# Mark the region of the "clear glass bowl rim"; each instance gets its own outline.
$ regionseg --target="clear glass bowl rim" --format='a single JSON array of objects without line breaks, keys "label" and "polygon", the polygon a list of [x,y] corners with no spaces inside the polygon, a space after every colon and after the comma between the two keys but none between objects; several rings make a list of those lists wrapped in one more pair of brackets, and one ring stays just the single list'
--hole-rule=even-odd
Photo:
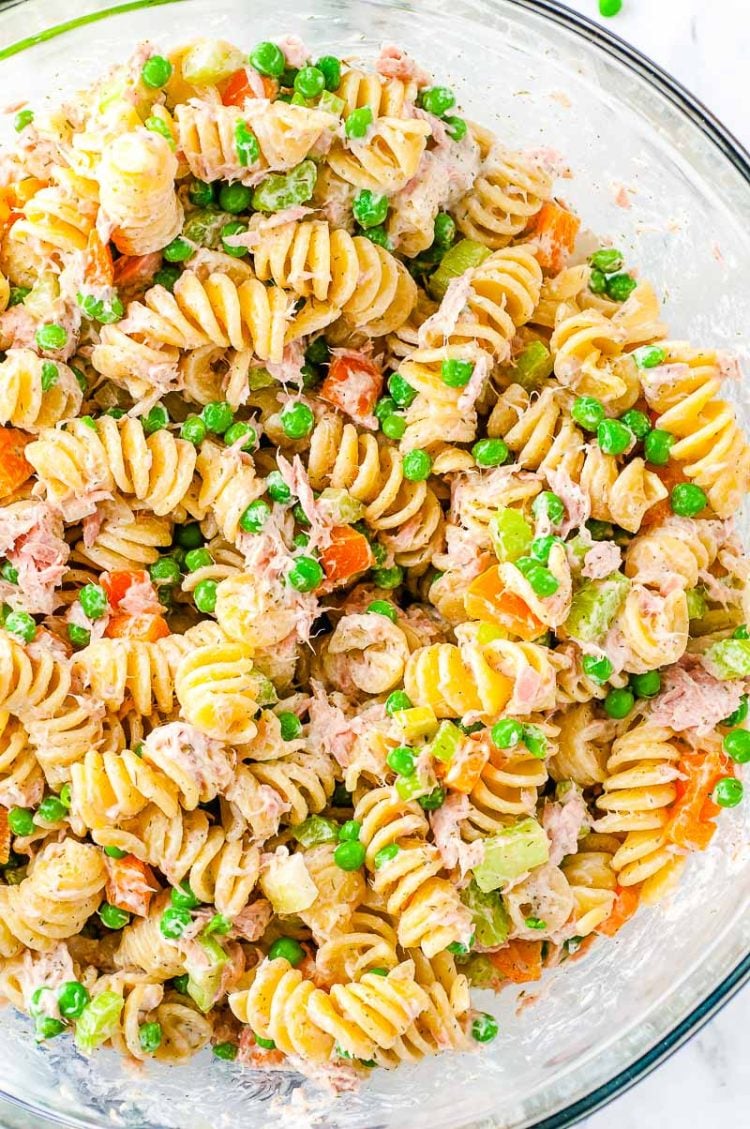
[{"label": "clear glass bowl rim", "polygon": [[[562,25],[634,71],[679,109],[735,168],[750,188],[750,152],[701,101],[665,70],[615,33],[555,0],[509,0],[516,6],[544,16],[548,21]],[[621,1096],[664,1062],[700,1030],[750,979],[750,951],[723,981],[678,1024],[652,1048],[585,1097],[573,1102],[564,1109],[535,1123],[528,1129],[567,1129]],[[78,18],[72,18],[0,49],[0,61],[61,35],[78,24]],[[131,10],[179,3],[183,0],[126,0],[126,2],[101,9],[89,15],[90,23]],[[33,1114],[33,1108],[15,1097],[0,1091],[0,1098]],[[22,6],[28,0],[6,0],[3,11]],[[64,1122],[48,1113],[49,1120]]]}]

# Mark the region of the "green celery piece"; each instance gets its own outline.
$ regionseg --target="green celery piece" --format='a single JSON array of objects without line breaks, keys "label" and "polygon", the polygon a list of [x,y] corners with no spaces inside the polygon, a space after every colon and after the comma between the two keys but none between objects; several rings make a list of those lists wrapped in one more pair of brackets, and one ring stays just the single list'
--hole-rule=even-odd
[{"label": "green celery piece", "polygon": [[533,531],[531,526],[520,511],[509,507],[502,507],[490,517],[489,528],[494,551],[499,561],[504,562],[514,562],[527,554],[533,538]]},{"label": "green celery piece", "polygon": [[461,239],[450,248],[443,257],[438,267],[429,279],[428,288],[432,297],[439,301],[444,296],[450,282],[470,269],[478,267],[491,253],[490,249],[478,242],[468,239]]},{"label": "green celery piece", "polygon": [[221,230],[229,222],[236,219],[235,215],[211,209],[201,209],[190,214],[184,224],[182,234],[184,238],[200,246],[216,249],[221,246]]},{"label": "green celery piece", "polygon": [[259,706],[275,705],[278,700],[278,696],[275,688],[272,682],[266,676],[256,669],[252,672],[255,685],[254,694],[257,702]]},{"label": "green celery piece", "polygon": [[247,378],[248,386],[252,392],[258,390],[271,386],[275,383],[274,379],[265,367],[259,366],[250,369]]},{"label": "green celery piece", "polygon": [[338,842],[339,824],[332,820],[316,815],[312,815],[292,829],[292,836],[305,848],[313,847],[328,842]]},{"label": "green celery piece", "polygon": [[687,591],[686,595],[689,617],[691,619],[699,619],[703,617],[708,609],[708,603],[703,589],[699,588],[694,588]]},{"label": "green celery piece", "polygon": [[496,891],[483,892],[473,880],[469,885],[461,891],[461,901],[472,911],[472,924],[477,943],[486,949],[504,944],[510,932],[510,921],[500,896]]},{"label": "green celery piece", "polygon": [[480,989],[498,990],[499,986],[500,976],[487,955],[473,952],[468,958],[458,960],[457,963],[460,967],[460,971],[466,976],[471,986]]},{"label": "green celery piece", "polygon": [[398,777],[395,784],[396,791],[400,799],[406,801],[414,799],[426,794],[429,790],[416,774],[406,777]]},{"label": "green celery piece", "polygon": [[480,891],[486,893],[499,888],[530,870],[547,862],[549,858],[549,843],[545,831],[535,819],[529,817],[514,824],[485,840],[485,853],[482,862],[474,868],[474,880]]},{"label": "green celery piece", "polygon": [[703,657],[703,661],[709,672],[719,679],[724,680],[735,680],[750,676],[750,640],[728,638],[715,643],[707,649]]},{"label": "green celery piece", "polygon": [[464,734],[450,721],[444,720],[440,724],[436,733],[430,745],[430,751],[432,756],[443,762],[448,763],[452,760],[459,746],[464,738]]},{"label": "green celery piece", "polygon": [[528,392],[539,391],[553,372],[554,360],[549,350],[541,340],[532,340],[515,359],[515,363],[510,370],[513,382],[520,385]]},{"label": "green celery piece", "polygon": [[332,113],[340,117],[346,105],[343,99],[328,91],[324,91],[321,95],[319,100],[318,107],[321,110]]},{"label": "green celery piece", "polygon": [[76,1022],[74,1042],[80,1051],[90,1053],[112,1036],[118,1028],[120,1014],[124,1005],[123,996],[111,990],[105,990],[90,1000]]},{"label": "green celery piece", "polygon": [[355,498],[345,489],[327,487],[320,494],[318,502],[323,504],[326,511],[336,519],[336,524],[352,524],[361,519],[365,511],[365,505]]},{"label": "green celery piece", "polygon": [[223,968],[228,959],[228,954],[212,936],[199,935],[196,939],[208,958],[208,965],[201,962],[199,966],[191,965],[190,961],[186,959],[186,968],[189,974],[187,992],[203,1013],[208,1012],[216,1000],[222,976]]},{"label": "green celery piece", "polygon": [[305,203],[312,197],[317,179],[317,167],[314,161],[307,159],[285,174],[271,174],[258,184],[253,193],[252,206],[255,210],[265,212],[274,212]]},{"label": "green celery piece", "polygon": [[564,624],[565,630],[569,635],[584,642],[597,642],[605,636],[630,588],[631,581],[620,573],[616,572],[603,579],[587,581],[580,587],[573,597],[569,614]]}]

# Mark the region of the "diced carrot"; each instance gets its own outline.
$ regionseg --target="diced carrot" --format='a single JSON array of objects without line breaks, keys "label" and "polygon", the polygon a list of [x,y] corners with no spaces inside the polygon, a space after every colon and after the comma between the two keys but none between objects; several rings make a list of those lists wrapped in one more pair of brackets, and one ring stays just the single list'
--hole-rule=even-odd
[{"label": "diced carrot", "polygon": [[364,535],[348,525],[335,526],[331,531],[331,542],[321,553],[320,561],[327,579],[321,586],[321,591],[327,591],[347,581],[371,567],[374,561],[370,543]]},{"label": "diced carrot", "polygon": [[[680,464],[671,460],[664,466],[654,466],[650,464],[647,469],[656,473],[670,493],[673,487],[680,483],[688,481]],[[667,518],[671,517],[672,513],[669,495],[648,509],[644,515],[640,526],[644,528],[662,524]]]},{"label": "diced carrot", "polygon": [[161,252],[154,252],[141,256],[132,256],[122,255],[114,263],[114,284],[119,288],[125,288],[131,286],[145,286],[151,283],[156,272],[161,267],[162,257]]},{"label": "diced carrot", "polygon": [[596,932],[610,937],[615,935],[619,930],[634,914],[638,908],[640,897],[640,885],[625,887],[617,886],[616,895],[612,910],[607,918],[597,927]]},{"label": "diced carrot", "polygon": [[545,202],[529,225],[528,234],[533,235],[537,243],[536,258],[542,268],[548,272],[557,273],[564,268],[568,255],[573,250],[581,222],[575,214],[555,201],[550,200]]},{"label": "diced carrot", "polygon": [[114,271],[112,257],[108,243],[103,242],[96,229],[92,228],[89,234],[85,256],[84,271],[84,278],[86,283],[91,286],[112,286],[114,281]]},{"label": "diced carrot", "polygon": [[170,634],[170,629],[163,616],[155,614],[145,613],[140,615],[115,615],[110,618],[104,633],[107,638],[127,638],[134,639],[144,642],[154,642]]},{"label": "diced carrot", "polygon": [[496,970],[506,979],[514,983],[523,983],[540,980],[542,973],[542,942],[514,939],[497,952],[487,954],[490,961]]},{"label": "diced carrot", "polygon": [[147,916],[151,899],[154,894],[160,887],[151,868],[131,853],[122,858],[112,858],[105,855],[105,863],[108,873],[108,877],[105,890],[107,901],[118,908],[143,917]]},{"label": "diced carrot", "polygon": [[469,795],[477,784],[485,765],[489,758],[489,739],[480,734],[475,734],[468,737],[466,741],[462,742],[453,758],[447,766],[442,782],[449,788],[462,794]]},{"label": "diced carrot", "polygon": [[111,607],[115,609],[133,584],[148,583],[149,578],[145,570],[115,570],[109,573],[105,572],[100,575],[100,582],[106,593]]},{"label": "diced carrot", "polygon": [[8,810],[4,807],[0,807],[0,865],[4,865],[9,861],[10,855],[10,851],[11,835],[8,820]]},{"label": "diced carrot", "polygon": [[34,437],[12,427],[1,427],[0,432],[0,498],[11,494],[16,490],[34,474],[34,469],[26,459],[24,453],[25,447]]},{"label": "diced carrot", "polygon": [[490,622],[513,633],[526,641],[531,641],[543,633],[545,629],[544,625],[518,594],[509,591],[504,587],[499,571],[499,566],[495,565],[474,579],[467,588],[464,598],[464,604],[467,615],[472,618]]},{"label": "diced carrot", "polygon": [[362,353],[348,351],[332,359],[326,378],[320,386],[320,397],[354,419],[361,422],[370,417],[381,394],[383,385],[383,374],[377,366]]},{"label": "diced carrot", "polygon": [[[225,106],[241,106],[247,98],[256,97],[248,81],[246,69],[243,67],[230,76],[224,89],[222,101]],[[278,92],[278,83],[272,78],[268,76],[260,76],[263,85],[265,97],[272,100]]]},{"label": "diced carrot", "polygon": [[686,753],[679,762],[679,766],[686,779],[676,781],[677,798],[670,811],[670,819],[666,827],[667,838],[678,846],[692,850],[702,850],[707,848],[716,830],[715,818],[722,809],[710,799],[714,788],[721,778],[734,775],[734,764],[717,745],[706,751]]}]

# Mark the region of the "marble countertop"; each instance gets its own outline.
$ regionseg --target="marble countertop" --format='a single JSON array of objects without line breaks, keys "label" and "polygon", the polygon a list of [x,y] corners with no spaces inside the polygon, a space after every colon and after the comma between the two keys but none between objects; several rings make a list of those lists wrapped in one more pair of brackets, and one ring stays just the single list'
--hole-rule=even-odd
[{"label": "marble countertop", "polygon": [[[620,14],[611,20],[599,17],[597,0],[567,0],[567,6],[597,20],[660,64],[694,94],[750,149],[750,119],[747,113],[747,64],[750,59],[750,24],[748,0],[624,0]],[[750,1123],[750,1059],[746,1051],[746,1033],[750,1028],[750,987],[736,997],[703,1030],[656,1071],[602,1111],[582,1121],[580,1129],[717,1129],[726,1124],[746,1125]]]}]

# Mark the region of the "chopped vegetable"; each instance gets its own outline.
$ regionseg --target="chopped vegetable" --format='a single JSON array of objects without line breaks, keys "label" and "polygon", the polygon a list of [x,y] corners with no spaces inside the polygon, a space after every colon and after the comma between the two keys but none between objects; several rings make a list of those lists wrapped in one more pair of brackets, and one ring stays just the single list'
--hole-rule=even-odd
[{"label": "chopped vegetable", "polygon": [[631,581],[620,573],[616,572],[601,580],[592,580],[584,582],[573,597],[569,614],[565,622],[565,631],[569,635],[584,642],[598,642],[605,636],[629,590]]},{"label": "chopped vegetable", "polygon": [[78,1049],[84,1053],[90,1053],[113,1036],[118,1029],[120,1016],[124,1005],[123,996],[111,990],[104,990],[86,1005],[76,1023],[75,1030],[75,1043]]},{"label": "chopped vegetable", "polygon": [[568,256],[573,250],[581,224],[580,219],[569,210],[553,200],[547,200],[532,220],[526,233],[534,238],[537,243],[536,257],[541,267],[548,272],[555,274],[562,270],[566,263]]},{"label": "chopped vegetable", "polygon": [[534,818],[527,818],[509,826],[502,831],[486,839],[484,859],[474,868],[474,878],[479,889],[485,893],[499,888],[528,871],[549,861],[549,841],[541,825]]},{"label": "chopped vegetable", "polygon": [[500,575],[500,566],[494,566],[477,577],[469,584],[464,597],[464,604],[467,615],[472,618],[488,621],[528,641],[538,638],[545,631],[545,626],[529,607],[521,596],[507,589]]},{"label": "chopped vegetable", "polygon": [[24,456],[24,451],[27,444],[33,437],[12,427],[0,427],[0,497],[4,497],[14,492],[33,475],[34,469]]},{"label": "chopped vegetable", "polygon": [[331,362],[328,373],[319,390],[320,397],[336,408],[358,420],[363,420],[372,415],[383,389],[383,375],[380,369],[370,360],[362,354],[348,352],[335,356]]},{"label": "chopped vegetable", "polygon": [[527,554],[533,539],[533,531],[531,526],[520,511],[507,507],[502,507],[490,517],[489,530],[495,554],[500,562],[510,561],[514,562]]},{"label": "chopped vegetable", "polygon": [[437,269],[430,278],[428,286],[431,296],[438,300],[443,298],[450,282],[455,278],[459,277],[469,270],[477,267],[491,254],[490,249],[482,244],[470,239],[461,239],[446,251]]},{"label": "chopped vegetable", "polygon": [[492,965],[502,978],[514,983],[525,983],[540,980],[542,973],[542,941],[532,941],[517,939],[513,939],[501,949],[488,955]]},{"label": "chopped vegetable", "polygon": [[131,853],[121,858],[107,858],[108,879],[105,891],[108,902],[118,908],[141,917],[147,916],[151,899],[154,893],[159,887],[152,869],[144,862]]},{"label": "chopped vegetable", "polygon": [[703,850],[708,846],[716,830],[714,819],[719,814],[720,808],[711,797],[719,781],[733,775],[733,764],[719,747],[712,746],[704,751],[685,752],[679,763],[682,778],[674,782],[678,797],[670,810],[670,818],[665,830],[667,838],[673,843],[688,850]]}]

